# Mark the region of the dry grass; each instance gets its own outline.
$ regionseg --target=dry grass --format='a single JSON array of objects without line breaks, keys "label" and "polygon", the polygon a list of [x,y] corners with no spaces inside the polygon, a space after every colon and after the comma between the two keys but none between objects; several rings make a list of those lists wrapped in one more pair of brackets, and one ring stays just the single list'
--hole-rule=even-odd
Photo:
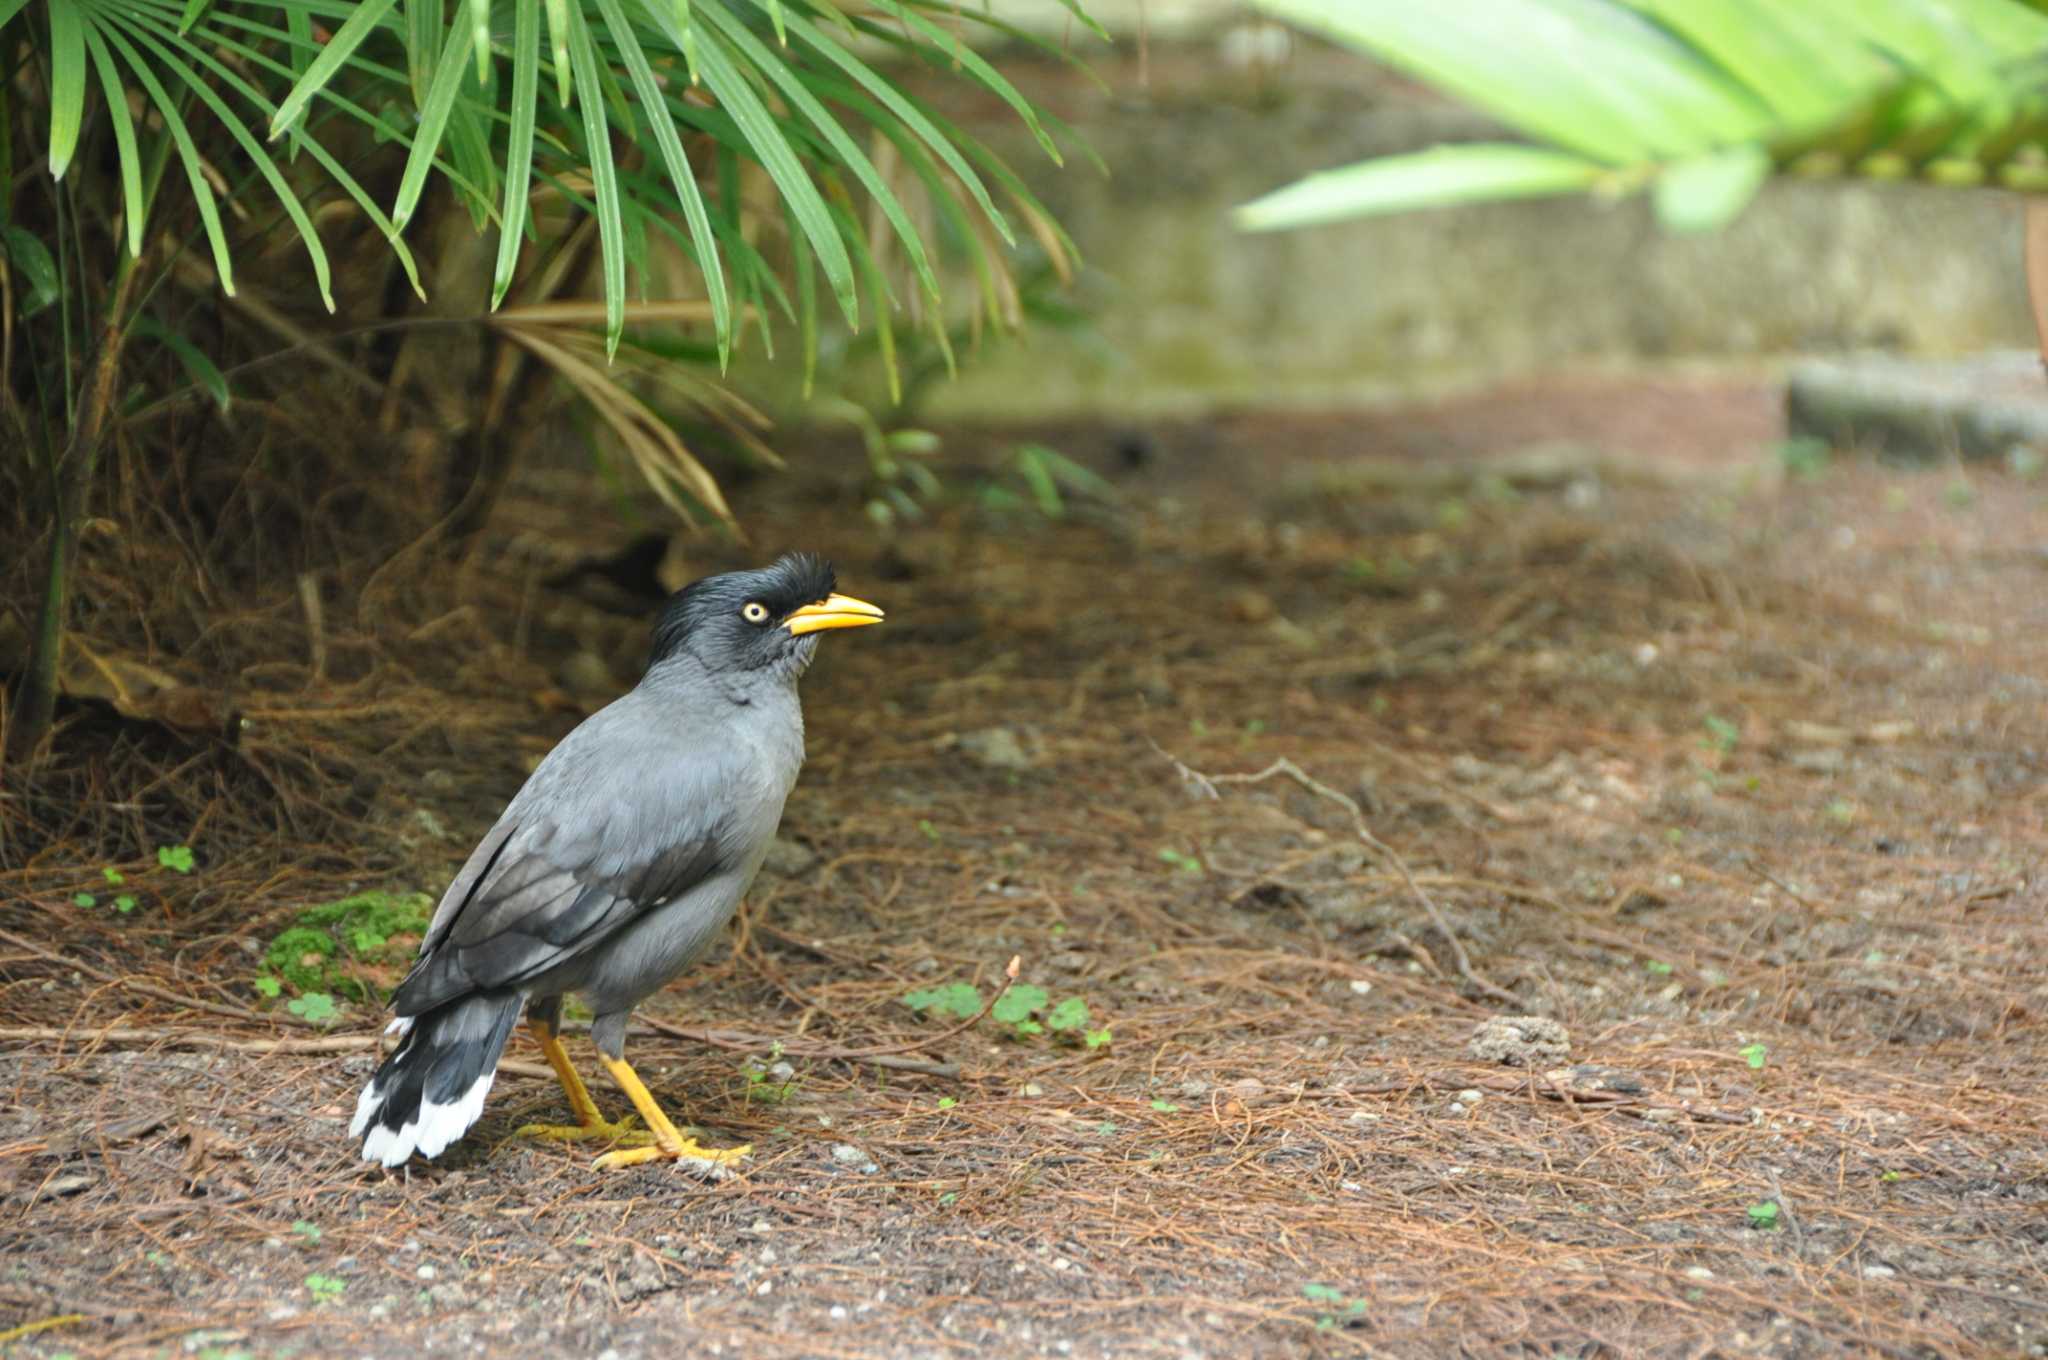
[{"label": "dry grass", "polygon": [[[656,1168],[599,1177],[583,1152],[507,1141],[519,1122],[558,1115],[558,1093],[519,1046],[477,1134],[442,1160],[392,1177],[355,1162],[341,1130],[369,1061],[369,1014],[326,1036],[261,1007],[242,943],[355,880],[434,888],[570,714],[548,690],[562,655],[580,645],[624,669],[640,626],[533,587],[532,552],[502,548],[462,582],[421,585],[416,613],[476,620],[376,642],[387,664],[345,690],[304,683],[274,733],[385,772],[345,844],[216,822],[120,824],[4,864],[0,1127],[0,1327],[79,1315],[18,1345],[22,1353],[446,1354],[550,1347],[568,1354],[803,1356],[1326,1354],[2008,1355],[2035,1349],[2048,1324],[2041,870],[2048,622],[2037,552],[2048,518],[2039,486],[1983,475],[1967,505],[1942,475],[1840,467],[1813,484],[1752,481],[1687,447],[1667,478],[1625,388],[1439,411],[1405,422],[1241,422],[1159,435],[1159,456],[1130,480],[1145,510],[1051,527],[952,514],[889,547],[862,535],[847,504],[737,498],[760,537],[834,550],[847,586],[888,606],[889,627],[833,642],[807,685],[813,756],[784,827],[817,861],[759,883],[730,950],[656,1001],[650,1020],[788,1045],[794,1084],[749,1083],[734,1052],[646,1029],[632,1051],[657,1091],[720,1138],[756,1144],[746,1176],[714,1187]],[[1620,428],[1650,475],[1566,474],[1507,502],[1330,470],[1356,453],[1400,459],[1404,429],[1496,431],[1529,417],[1592,443]],[[1016,954],[1026,981],[1085,999],[1115,1040],[1099,1050],[915,1020],[900,997],[937,981],[993,981]],[[170,829],[200,850],[201,869],[125,920],[67,905],[102,862]],[[1472,1027],[1513,1009],[1569,1027],[1574,1070],[1529,1073],[1470,1060]],[[1342,806],[1283,779],[1192,797],[1159,747],[1208,774],[1255,772],[1283,758],[1350,798],[1408,871],[1359,841]],[[524,543],[581,544],[589,515],[538,478],[504,512]],[[1658,394],[1700,428],[1753,393]],[[973,733],[1011,727],[1027,768],[982,764]],[[134,766],[82,763],[97,796],[133,802]],[[904,1049],[905,1066],[794,1056],[803,1048]],[[1518,998],[1512,1009],[1460,976],[1454,938],[1477,975]],[[207,757],[223,787],[245,777],[233,756]]]}]

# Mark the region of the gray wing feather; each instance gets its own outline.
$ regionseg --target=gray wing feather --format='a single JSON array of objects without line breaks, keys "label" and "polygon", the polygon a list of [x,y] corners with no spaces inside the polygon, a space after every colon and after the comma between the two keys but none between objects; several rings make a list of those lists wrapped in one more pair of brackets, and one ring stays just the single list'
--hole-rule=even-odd
[{"label": "gray wing feather", "polygon": [[423,940],[420,957],[393,999],[399,1014],[417,1014],[472,992],[520,985],[597,946],[636,916],[723,870],[734,856],[727,842],[729,787],[721,788],[719,752],[651,736],[645,724],[635,727],[628,696],[581,724],[543,761],[449,886]]}]

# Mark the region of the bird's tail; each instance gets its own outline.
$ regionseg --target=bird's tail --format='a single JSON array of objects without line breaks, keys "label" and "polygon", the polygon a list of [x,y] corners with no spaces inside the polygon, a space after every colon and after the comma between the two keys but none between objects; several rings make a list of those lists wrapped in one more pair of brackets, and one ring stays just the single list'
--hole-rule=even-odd
[{"label": "bird's tail", "polygon": [[479,1118],[499,1060],[525,999],[515,992],[471,995],[420,1015],[394,1021],[389,1031],[403,1036],[401,1043],[382,1064],[360,1095],[349,1134],[362,1139],[362,1157],[392,1168],[405,1162],[415,1151],[431,1159],[460,1137]]}]

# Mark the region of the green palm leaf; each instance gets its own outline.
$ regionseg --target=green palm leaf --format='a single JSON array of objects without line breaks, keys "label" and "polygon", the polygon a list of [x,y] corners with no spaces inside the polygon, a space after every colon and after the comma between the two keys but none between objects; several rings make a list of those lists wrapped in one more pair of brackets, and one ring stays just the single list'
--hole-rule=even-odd
[{"label": "green palm leaf", "polygon": [[1739,213],[1774,167],[1814,173],[1919,174],[1945,183],[1994,182],[2029,188],[2043,180],[2045,96],[2037,62],[2048,50],[2048,14],[2018,0],[1812,0],[1789,6],[1770,0],[1460,0],[1426,7],[1399,0],[1255,0],[1260,8],[1387,62],[1488,112],[1562,160],[1459,148],[1377,159],[1280,190],[1240,210],[1241,225],[1264,230],[1457,202],[1584,190],[1651,189],[1660,219],[1679,231],[1712,228]]},{"label": "green palm leaf", "polygon": [[383,22],[397,0],[367,0],[355,6],[281,104],[271,123],[269,137],[274,140],[298,120],[310,102],[338,74],[360,46]]},{"label": "green palm leaf", "polygon": [[712,227],[700,191],[660,84],[618,0],[598,0],[599,8],[632,81],[685,218],[712,310],[722,367],[729,359],[731,338],[731,305]]}]

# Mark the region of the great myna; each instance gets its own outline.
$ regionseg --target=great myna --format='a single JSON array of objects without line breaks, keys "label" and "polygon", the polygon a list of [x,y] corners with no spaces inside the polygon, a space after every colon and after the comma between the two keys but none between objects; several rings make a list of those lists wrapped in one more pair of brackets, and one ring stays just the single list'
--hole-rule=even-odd
[{"label": "great myna", "polygon": [[[884,613],[870,604],[838,594],[832,567],[814,556],[792,553],[764,569],[707,577],[672,596],[655,626],[650,663],[637,687],[578,725],[539,765],[447,889],[422,941],[419,957],[393,998],[399,1044],[362,1091],[350,1130],[365,1159],[391,1166],[440,1153],[478,1120],[502,1050],[522,1012],[565,1091],[577,1124],[522,1129],[533,1135],[630,1143],[597,1159],[601,1168],[684,1158],[706,1168],[736,1163],[748,1149],[707,1150],[675,1128],[623,1057],[624,1030],[631,1011],[703,953],[734,912],[766,855],[805,752],[797,684],[825,630],[877,624]],[[577,993],[593,1011],[592,1042],[645,1126],[604,1120],[558,1039],[562,998]]]}]

